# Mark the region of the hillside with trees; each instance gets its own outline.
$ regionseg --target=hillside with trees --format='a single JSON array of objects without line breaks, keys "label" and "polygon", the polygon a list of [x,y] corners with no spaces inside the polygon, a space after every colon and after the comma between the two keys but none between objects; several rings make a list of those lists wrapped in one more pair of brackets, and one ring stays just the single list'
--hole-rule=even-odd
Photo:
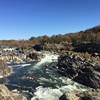
[{"label": "hillside with trees", "polygon": [[76,45],[82,44],[95,43],[96,43],[96,44],[100,42],[100,25],[97,26],[89,29],[87,29],[87,30],[74,33],[69,33],[62,35],[61,34],[49,36],[45,35],[44,36],[32,37],[28,40],[2,40],[0,41],[0,45],[13,46],[18,47],[27,48],[31,47],[36,44],[40,44],[44,46],[44,49],[48,50],[49,49],[62,49],[60,50],[65,49],[70,50],[74,49],[72,48],[77,46]]},{"label": "hillside with trees", "polygon": [[35,38],[36,37],[32,37],[31,36],[30,41],[37,40],[38,42],[39,43],[45,46],[43,47],[47,50],[55,50],[53,49],[62,50],[73,50],[77,51],[90,52],[96,52],[100,51],[100,26],[97,26],[90,29],[87,29],[87,30],[74,33],[69,33],[62,35],[54,35],[50,37],[48,36],[43,36]]},{"label": "hillside with trees", "polygon": [[41,43],[48,43],[52,44],[53,43],[57,43],[57,44],[65,42],[72,43],[95,43],[100,42],[100,26],[96,26],[96,27],[91,28],[84,31],[82,31],[74,33],[68,33],[63,35],[59,34],[59,35],[48,36],[44,35],[46,36],[34,37],[32,37],[28,40],[32,41],[34,40],[35,41],[36,40]]}]

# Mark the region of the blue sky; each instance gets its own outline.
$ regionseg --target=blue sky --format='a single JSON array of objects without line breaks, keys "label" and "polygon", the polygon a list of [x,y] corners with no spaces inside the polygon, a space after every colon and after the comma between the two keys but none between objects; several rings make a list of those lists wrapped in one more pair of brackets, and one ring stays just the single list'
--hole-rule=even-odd
[{"label": "blue sky", "polygon": [[58,34],[62,34],[70,32],[75,32],[89,28],[100,24],[100,0],[0,0],[0,39],[27,39],[31,37],[32,36],[47,35]]}]

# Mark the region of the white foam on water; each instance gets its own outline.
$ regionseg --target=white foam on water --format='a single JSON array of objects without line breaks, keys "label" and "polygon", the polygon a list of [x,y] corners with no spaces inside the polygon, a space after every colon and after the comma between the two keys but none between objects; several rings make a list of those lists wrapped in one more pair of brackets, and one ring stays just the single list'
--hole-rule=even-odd
[{"label": "white foam on water", "polygon": [[45,88],[44,88],[41,86],[35,89],[38,90],[33,94],[37,95],[35,96],[30,100],[38,100],[36,99],[41,100],[59,100],[59,98],[62,94],[62,93],[59,89]]},{"label": "white foam on water", "polygon": [[30,66],[32,64],[26,64],[28,63],[20,65],[23,67]]},{"label": "white foam on water", "polygon": [[[33,98],[30,100],[59,100],[59,96],[60,97],[65,93],[67,93],[77,91],[86,91],[87,90],[83,85],[79,84],[76,82],[75,82],[68,78],[64,77],[60,77],[56,80],[61,80],[63,84],[66,84],[60,87],[56,84],[57,86],[55,87],[58,87],[54,89],[49,87],[43,88],[45,87],[40,86],[36,88],[36,92],[34,94]],[[44,55],[45,57],[41,59],[41,61],[34,66],[37,68],[41,67],[42,64],[46,63],[50,63],[54,60],[51,59],[58,59],[58,55],[51,54],[49,53],[45,53]],[[51,82],[52,84],[52,80],[42,77],[38,79],[41,81],[42,83],[42,81]],[[55,81],[54,79],[53,82]]]},{"label": "white foam on water", "polygon": [[[60,87],[58,86],[59,87],[55,86],[58,87],[54,89],[49,87],[45,88],[41,86],[40,86],[36,88],[36,92],[33,94],[36,96],[33,96],[32,100],[59,100],[59,96],[60,97],[65,93],[69,93],[73,92],[78,91],[78,92],[87,91],[87,87],[84,86],[76,82],[75,82],[68,78],[64,77],[59,77],[60,80],[62,80],[62,83],[66,84]],[[49,80],[44,78],[40,78],[45,81],[51,81]]]},{"label": "white foam on water", "polygon": [[44,88],[41,86],[40,85],[37,89],[36,87],[36,92],[33,94],[36,96],[32,96],[34,97],[30,100],[59,100],[59,99],[64,93],[68,93],[76,91],[86,91],[86,89],[78,88],[77,87],[75,84],[73,85],[69,85],[63,86],[59,88],[53,89],[49,87],[48,88]]},{"label": "white foam on water", "polygon": [[[34,92],[34,95],[32,99],[30,100],[59,100],[59,96],[60,98],[64,93],[76,91],[86,91],[86,87],[85,89],[82,85],[75,82],[70,79],[65,77],[53,76],[53,74],[49,72],[47,75],[49,74],[50,78],[42,76],[44,77],[39,77],[38,82],[42,84],[43,82],[46,83],[44,82],[49,83],[56,83],[56,88],[46,87],[45,88],[41,86],[40,86],[36,88],[36,92]],[[32,65],[32,70],[37,71],[34,69],[38,69],[42,70],[39,68],[43,67],[42,65],[46,63],[47,64],[52,63],[53,61],[58,59],[59,55],[55,54],[54,54],[47,52],[45,53],[44,51],[44,55],[43,53],[44,57],[40,59],[42,60],[36,64],[33,66]],[[27,66],[28,66],[26,63],[25,65],[21,65],[20,69],[21,68]],[[61,82],[61,83],[60,87],[57,82]],[[49,70],[48,68],[47,73]],[[30,69],[29,72],[31,72]]]},{"label": "white foam on water", "polygon": [[[78,82],[75,82],[68,78],[67,81],[65,77],[65,80],[62,76],[63,81],[64,79],[66,83],[66,85],[59,87],[54,89],[49,87],[45,88],[41,86],[40,86],[36,88],[36,92],[33,94],[36,96],[32,96],[34,97],[30,100],[59,100],[59,96],[60,97],[65,93],[69,93],[77,91],[82,92],[83,91],[87,91],[87,87],[86,89],[83,85],[76,83]],[[48,81],[47,79],[46,81]],[[61,80],[61,77],[60,78]]]},{"label": "white foam on water", "polygon": [[50,53],[48,52],[47,52],[43,54],[44,56],[44,57],[40,59],[42,60],[32,67],[38,69],[40,66],[46,63],[50,63],[54,61],[52,60],[57,60],[59,55]]},{"label": "white foam on water", "polygon": [[0,78],[3,78],[3,75],[0,75]]},{"label": "white foam on water", "polygon": [[26,64],[28,63],[24,64],[19,64],[7,66],[11,68],[17,67],[20,68],[32,65],[30,64]]}]

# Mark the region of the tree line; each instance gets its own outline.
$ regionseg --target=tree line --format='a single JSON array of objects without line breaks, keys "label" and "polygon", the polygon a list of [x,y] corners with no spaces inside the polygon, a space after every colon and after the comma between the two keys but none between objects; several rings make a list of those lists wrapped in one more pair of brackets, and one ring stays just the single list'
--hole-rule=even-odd
[{"label": "tree line", "polygon": [[25,47],[30,47],[36,44],[44,44],[42,45],[47,44],[65,44],[63,43],[67,44],[71,44],[82,43],[93,43],[100,42],[100,26],[97,26],[90,29],[87,29],[87,30],[74,33],[70,33],[62,35],[61,34],[57,35],[49,36],[46,35],[37,37],[32,37],[28,40],[2,40],[0,41],[0,45],[13,46],[27,48]]}]

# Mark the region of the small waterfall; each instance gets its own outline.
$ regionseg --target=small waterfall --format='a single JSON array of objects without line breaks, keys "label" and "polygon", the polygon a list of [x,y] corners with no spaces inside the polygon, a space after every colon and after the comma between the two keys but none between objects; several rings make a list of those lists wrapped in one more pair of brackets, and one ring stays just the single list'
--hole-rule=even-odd
[{"label": "small waterfall", "polygon": [[41,68],[43,64],[47,64],[48,62],[48,64],[52,62],[54,61],[52,60],[57,60],[58,59],[58,55],[50,53],[51,52],[46,52],[43,54],[44,56],[42,59],[41,57],[41,61],[37,63],[37,64],[33,66],[33,69],[37,69]]}]

